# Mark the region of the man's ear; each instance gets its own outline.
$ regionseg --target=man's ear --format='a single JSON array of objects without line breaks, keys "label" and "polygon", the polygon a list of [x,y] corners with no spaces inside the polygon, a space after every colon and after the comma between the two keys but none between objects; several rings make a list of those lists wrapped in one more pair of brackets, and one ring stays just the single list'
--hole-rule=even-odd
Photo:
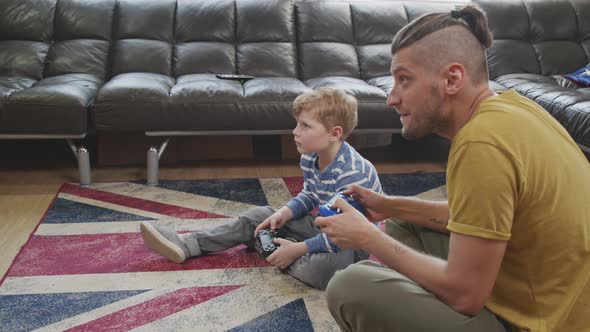
[{"label": "man's ear", "polygon": [[464,83],[465,77],[465,70],[464,66],[458,63],[453,63],[448,65],[446,69],[444,74],[446,79],[445,89],[446,93],[450,95],[454,95],[462,89]]},{"label": "man's ear", "polygon": [[337,141],[341,139],[343,132],[343,130],[341,126],[334,126],[330,131],[330,140],[333,141]]}]

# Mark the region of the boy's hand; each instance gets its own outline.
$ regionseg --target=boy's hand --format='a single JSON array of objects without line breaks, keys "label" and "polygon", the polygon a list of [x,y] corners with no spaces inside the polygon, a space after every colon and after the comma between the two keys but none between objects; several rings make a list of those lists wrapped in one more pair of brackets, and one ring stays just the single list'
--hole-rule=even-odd
[{"label": "boy's hand", "polygon": [[345,195],[350,195],[358,202],[365,207],[366,211],[365,216],[371,221],[380,221],[385,219],[389,217],[385,202],[386,202],[387,196],[365,188],[354,185],[347,189],[342,193]]},{"label": "boy's hand", "polygon": [[293,263],[293,261],[307,253],[307,245],[303,242],[299,242],[295,243],[291,241],[280,238],[276,238],[273,242],[281,246],[277,250],[270,255],[266,260],[272,265],[283,269],[287,267]]},{"label": "boy's hand", "polygon": [[284,213],[282,208],[274,213],[260,224],[256,227],[254,235],[255,238],[257,236],[260,230],[269,228],[273,230],[280,228],[285,225],[290,218],[285,216],[286,213]]}]

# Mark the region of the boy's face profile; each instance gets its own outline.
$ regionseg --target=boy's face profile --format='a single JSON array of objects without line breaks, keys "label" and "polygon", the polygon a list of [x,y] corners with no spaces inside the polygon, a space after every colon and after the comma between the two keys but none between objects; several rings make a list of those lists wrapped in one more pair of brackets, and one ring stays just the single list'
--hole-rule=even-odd
[{"label": "boy's face profile", "polygon": [[328,148],[332,142],[336,142],[340,139],[340,135],[334,133],[334,130],[328,130],[318,119],[315,113],[309,110],[302,110],[296,118],[297,124],[293,131],[294,139],[298,152],[302,154],[305,153],[318,153]]}]

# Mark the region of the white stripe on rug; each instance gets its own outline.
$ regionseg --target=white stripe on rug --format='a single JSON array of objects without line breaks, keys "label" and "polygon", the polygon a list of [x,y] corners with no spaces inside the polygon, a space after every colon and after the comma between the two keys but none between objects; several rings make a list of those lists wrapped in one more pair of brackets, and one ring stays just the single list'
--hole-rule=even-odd
[{"label": "white stripe on rug", "polygon": [[158,219],[171,218],[170,216],[147,211],[130,207],[120,205],[106,202],[89,198],[82,197],[65,193],[60,193],[57,197],[65,199],[75,202],[82,203],[111,210],[119,212],[128,213],[148,218]]},{"label": "white stripe on rug", "polygon": [[182,192],[158,187],[154,187],[130,182],[116,182],[112,183],[98,183],[92,186],[92,189],[124,195],[141,199],[149,200],[212,213],[229,216],[238,216],[244,212],[256,206],[254,205],[240,202],[232,201],[195,194]]},{"label": "white stripe on rug", "polygon": [[269,205],[276,208],[279,208],[285,205],[292,197],[290,192],[287,186],[282,178],[260,178],[259,180]]},{"label": "white stripe on rug", "polygon": [[0,295],[44,294],[53,293],[111,291],[138,290],[161,288],[166,288],[173,284],[183,285],[181,287],[234,285],[245,284],[273,277],[278,275],[282,275],[276,267],[255,267],[253,268],[211,269],[203,270],[173,271],[118,273],[68,275],[21,277],[7,277],[0,288]]},{"label": "white stripe on rug", "polygon": [[[121,222],[90,222],[70,223],[58,224],[60,223],[44,224],[40,224],[34,235],[52,236],[61,235],[103,234],[118,233],[128,233],[139,232],[139,223],[142,221],[123,221]],[[212,228],[224,223],[236,220],[235,218],[208,218],[204,219],[175,219],[176,231],[192,231]],[[167,217],[161,219],[171,220],[176,218]]]}]

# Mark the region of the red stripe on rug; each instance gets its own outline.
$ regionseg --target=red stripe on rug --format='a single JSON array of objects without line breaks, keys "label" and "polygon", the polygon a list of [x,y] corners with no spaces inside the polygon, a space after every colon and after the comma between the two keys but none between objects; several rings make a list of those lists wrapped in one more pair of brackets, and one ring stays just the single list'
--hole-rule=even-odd
[{"label": "red stripe on rug", "polygon": [[181,311],[232,291],[243,286],[212,286],[210,287],[199,287],[183,288],[156,298],[130,307],[110,314],[84,324],[72,328],[66,331],[127,331]]},{"label": "red stripe on rug", "polygon": [[21,253],[15,260],[9,273],[9,277],[53,275],[143,272],[237,268],[260,267],[269,266],[265,259],[260,256],[255,252],[248,252],[243,244],[239,246],[223,251],[188,260],[181,264],[174,263],[147,248],[142,239],[140,233],[117,233],[110,234],[75,235],[57,236],[33,236],[24,247]]},{"label": "red stripe on rug", "polygon": [[229,217],[208,212],[154,201],[127,196],[119,194],[87,188],[83,188],[79,186],[70,184],[64,184],[61,189],[61,192],[73,195],[118,205],[147,211],[169,216],[185,219],[216,218],[226,218]]},{"label": "red stripe on rug", "polygon": [[303,189],[303,178],[301,177],[283,177],[283,181],[284,181],[290,193],[293,197],[297,196]]},{"label": "red stripe on rug", "polygon": [[[302,177],[283,177],[283,181],[284,181],[292,197],[294,197],[298,195],[303,189],[304,184],[303,179]],[[319,207],[316,207],[315,209],[310,212],[310,214],[315,215],[319,211]]]}]

